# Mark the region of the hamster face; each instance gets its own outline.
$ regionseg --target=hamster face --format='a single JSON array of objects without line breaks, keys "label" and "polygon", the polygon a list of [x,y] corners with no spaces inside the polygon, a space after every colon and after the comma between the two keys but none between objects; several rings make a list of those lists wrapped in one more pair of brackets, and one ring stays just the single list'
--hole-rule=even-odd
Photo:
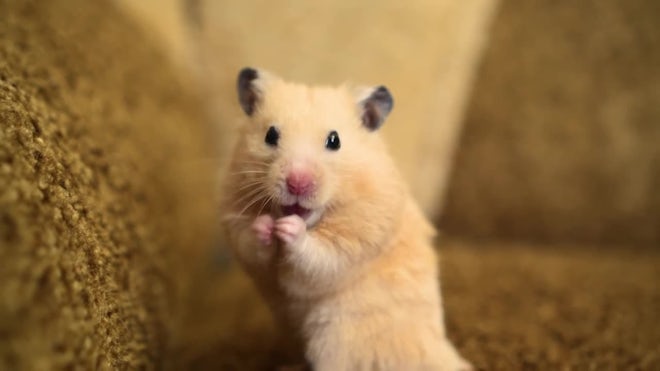
[{"label": "hamster face", "polygon": [[[383,143],[373,132],[384,120],[383,110],[391,108],[391,97],[385,88],[367,89],[367,93],[358,94],[346,87],[309,87],[304,85],[285,82],[267,73],[245,68],[238,77],[239,99],[248,118],[241,129],[237,156],[233,165],[233,174],[237,174],[239,197],[245,198],[246,207],[259,207],[257,214],[264,210],[273,211],[283,216],[297,214],[310,226],[314,225],[326,211],[344,202],[349,202],[344,195],[353,194],[351,187],[365,187],[365,174],[369,174],[369,164],[379,163],[377,157],[384,154]],[[369,98],[378,91],[390,107],[380,107]]]}]

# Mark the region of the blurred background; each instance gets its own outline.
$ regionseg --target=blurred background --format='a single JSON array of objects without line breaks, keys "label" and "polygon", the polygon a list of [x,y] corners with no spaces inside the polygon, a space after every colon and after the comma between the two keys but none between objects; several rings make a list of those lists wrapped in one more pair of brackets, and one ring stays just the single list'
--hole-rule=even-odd
[{"label": "blurred background", "polygon": [[371,85],[385,84],[393,92],[396,106],[383,129],[393,154],[417,197],[428,212],[437,216],[443,199],[452,156],[479,59],[488,36],[486,31],[491,21],[495,7],[495,0],[443,1],[416,1],[404,4],[398,1],[320,2],[291,1],[285,4],[265,1],[242,2],[238,1],[217,2],[211,1],[150,0],[137,2],[119,1],[132,13],[142,20],[170,52],[173,59],[196,76],[206,90],[211,114],[221,131],[220,151],[226,151],[233,141],[234,122],[243,114],[236,103],[235,84],[237,73],[243,66],[253,66],[272,71],[286,79],[314,84],[340,84],[344,82]]},{"label": "blurred background", "polygon": [[64,369],[269,370],[284,360],[268,312],[247,278],[217,246],[224,246],[218,230],[217,183],[232,143],[240,111],[235,93],[236,74],[244,65],[265,68],[285,78],[315,84],[385,84],[393,93],[396,105],[382,132],[414,195],[440,230],[441,278],[449,335],[465,357],[482,370],[660,369],[660,84],[660,2],[645,0],[522,1],[516,0],[317,1],[86,0],[0,0],[0,289],[0,370]]},{"label": "blurred background", "polygon": [[420,203],[446,233],[486,238],[508,238],[554,242],[578,241],[595,243],[656,245],[660,243],[660,140],[660,61],[659,6],[649,1],[526,2],[489,0],[400,2],[392,1],[335,2],[259,2],[150,0],[137,2],[120,1],[160,39],[176,62],[198,77],[206,90],[211,113],[220,128],[221,151],[230,148],[232,124],[239,115],[233,88],[236,72],[243,66],[260,66],[290,79],[313,83],[339,83],[345,81],[387,85],[394,93],[397,106],[383,130],[393,153]]}]

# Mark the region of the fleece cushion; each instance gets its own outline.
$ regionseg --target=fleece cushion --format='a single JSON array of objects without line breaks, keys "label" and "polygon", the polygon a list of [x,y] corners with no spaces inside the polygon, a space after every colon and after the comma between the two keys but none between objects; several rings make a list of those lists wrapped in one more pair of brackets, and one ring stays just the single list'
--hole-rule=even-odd
[{"label": "fleece cushion", "polygon": [[194,94],[137,27],[107,1],[58,0],[50,1],[0,1],[0,219],[0,370],[90,369],[138,369],[159,367],[177,320],[176,311],[185,281],[183,262],[190,268],[208,243],[212,209],[212,196],[209,135]]},{"label": "fleece cushion", "polygon": [[490,40],[475,83],[455,161],[442,222],[443,229],[453,234],[483,238],[520,239],[551,242],[580,241],[586,243],[660,245],[660,192],[660,81],[660,14],[657,3],[643,0],[620,1],[616,0],[546,1],[503,0],[494,22]]},{"label": "fleece cushion", "polygon": [[[442,288],[449,336],[463,355],[480,370],[660,370],[660,328],[657,324],[657,315],[660,311],[660,253],[652,249],[609,248],[577,244],[544,245],[525,243],[499,243],[449,239],[439,243]],[[206,269],[200,271],[197,279],[200,289],[215,295],[197,295],[193,302],[196,316],[190,316],[184,338],[186,346],[175,350],[176,358],[181,362],[176,369],[211,370],[270,370],[282,360],[273,325],[267,310],[244,274],[237,270]]]}]

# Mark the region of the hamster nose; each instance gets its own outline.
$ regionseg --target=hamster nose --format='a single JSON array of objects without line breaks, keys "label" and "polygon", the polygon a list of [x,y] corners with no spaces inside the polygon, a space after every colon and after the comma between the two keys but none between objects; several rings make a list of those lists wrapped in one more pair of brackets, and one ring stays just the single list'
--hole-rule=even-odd
[{"label": "hamster nose", "polygon": [[304,196],[308,195],[313,192],[314,188],[314,183],[313,178],[311,174],[306,172],[292,172],[287,176],[286,181],[287,188],[289,192],[293,195],[298,196]]}]

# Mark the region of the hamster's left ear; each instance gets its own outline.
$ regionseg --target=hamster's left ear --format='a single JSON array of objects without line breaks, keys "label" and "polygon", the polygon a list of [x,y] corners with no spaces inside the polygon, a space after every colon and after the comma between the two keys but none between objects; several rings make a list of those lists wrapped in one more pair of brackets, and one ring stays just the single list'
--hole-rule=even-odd
[{"label": "hamster's left ear", "polygon": [[377,86],[379,87],[363,90],[359,102],[359,107],[361,110],[361,115],[362,125],[371,131],[377,130],[384,122],[393,107],[393,99],[388,89],[384,86]]},{"label": "hamster's left ear", "polygon": [[250,117],[255,111],[260,99],[262,99],[262,92],[257,83],[257,81],[260,77],[260,72],[256,69],[249,67],[244,67],[239,73],[237,80],[237,88],[239,101],[242,108],[245,113]]}]

